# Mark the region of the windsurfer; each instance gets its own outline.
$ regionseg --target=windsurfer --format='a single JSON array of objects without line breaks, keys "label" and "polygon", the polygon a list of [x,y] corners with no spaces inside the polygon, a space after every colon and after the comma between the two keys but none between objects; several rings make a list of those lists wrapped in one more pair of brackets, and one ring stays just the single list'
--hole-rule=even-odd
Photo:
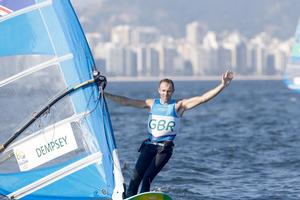
[{"label": "windsurfer", "polygon": [[149,109],[148,130],[148,139],[143,142],[139,150],[140,154],[133,172],[127,192],[127,197],[137,194],[138,188],[141,181],[142,181],[142,186],[140,192],[146,192],[150,190],[150,185],[154,178],[169,160],[172,154],[174,144],[173,141],[179,130],[179,125],[180,119],[183,115],[184,112],[210,100],[217,95],[227,86],[228,86],[233,78],[233,72],[228,71],[222,75],[221,83],[219,85],[207,92],[201,95],[186,99],[182,99],[178,100],[172,99],[172,94],[174,93],[175,89],[173,81],[169,79],[164,79],[160,81],[158,91],[160,98],[158,99],[153,99],[139,100],[112,94],[105,92],[105,97],[121,105]]}]

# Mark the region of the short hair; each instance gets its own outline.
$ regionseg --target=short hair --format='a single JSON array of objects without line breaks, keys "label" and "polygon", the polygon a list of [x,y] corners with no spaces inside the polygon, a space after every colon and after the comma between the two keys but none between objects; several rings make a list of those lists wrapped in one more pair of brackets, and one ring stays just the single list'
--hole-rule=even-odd
[{"label": "short hair", "polygon": [[170,84],[172,86],[173,90],[174,91],[175,91],[174,82],[170,79],[166,78],[161,80],[160,79],[159,86],[162,85],[160,84],[164,82]]}]

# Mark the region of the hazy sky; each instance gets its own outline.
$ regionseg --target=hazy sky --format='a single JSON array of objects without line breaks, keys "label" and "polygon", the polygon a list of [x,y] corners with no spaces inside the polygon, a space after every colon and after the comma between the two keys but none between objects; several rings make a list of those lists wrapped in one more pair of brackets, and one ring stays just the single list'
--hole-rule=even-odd
[{"label": "hazy sky", "polygon": [[169,33],[181,37],[184,33],[186,24],[192,21],[198,21],[205,25],[210,30],[219,32],[225,30],[237,30],[247,36],[252,36],[259,32],[265,31],[277,37],[284,38],[288,38],[293,36],[300,13],[300,0],[150,0],[72,0],[73,4],[77,11],[86,30],[87,31],[97,31],[108,34],[111,27],[119,24],[142,25],[156,26],[165,33]]}]

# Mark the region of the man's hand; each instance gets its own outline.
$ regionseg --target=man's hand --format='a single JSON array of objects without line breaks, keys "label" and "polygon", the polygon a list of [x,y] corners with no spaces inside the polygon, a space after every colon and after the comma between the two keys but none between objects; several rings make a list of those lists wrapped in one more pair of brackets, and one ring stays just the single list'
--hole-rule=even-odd
[{"label": "man's hand", "polygon": [[228,71],[225,72],[222,77],[222,83],[224,86],[228,86],[233,78],[234,77],[234,73],[233,72],[228,70]]}]

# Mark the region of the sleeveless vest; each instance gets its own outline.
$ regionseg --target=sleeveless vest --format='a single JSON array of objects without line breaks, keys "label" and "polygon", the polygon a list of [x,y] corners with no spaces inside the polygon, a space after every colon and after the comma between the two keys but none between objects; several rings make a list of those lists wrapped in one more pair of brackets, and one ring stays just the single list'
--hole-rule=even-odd
[{"label": "sleeveless vest", "polygon": [[170,100],[170,102],[165,104],[161,104],[159,99],[155,99],[150,111],[148,121],[148,131],[149,139],[152,141],[158,142],[165,141],[170,141],[174,140],[175,137],[179,130],[180,124],[180,119],[177,115],[176,110],[176,100]]}]

